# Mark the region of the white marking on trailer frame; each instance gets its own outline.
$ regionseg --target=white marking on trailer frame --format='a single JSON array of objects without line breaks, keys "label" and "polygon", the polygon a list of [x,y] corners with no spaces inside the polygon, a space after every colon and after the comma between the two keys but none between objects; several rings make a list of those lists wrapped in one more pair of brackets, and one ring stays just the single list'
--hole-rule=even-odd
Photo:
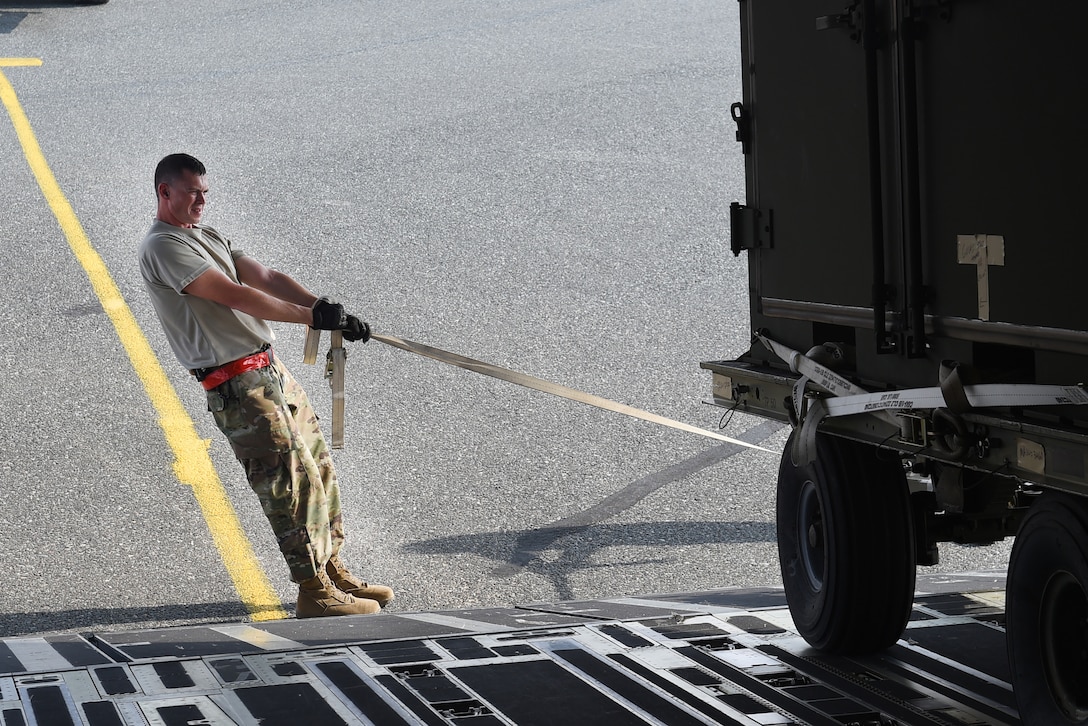
[{"label": "white marking on trailer frame", "polygon": [[959,264],[976,265],[979,319],[985,321],[990,319],[990,302],[988,272],[990,266],[1004,266],[1005,262],[1004,239],[1000,235],[957,235],[958,259]]}]

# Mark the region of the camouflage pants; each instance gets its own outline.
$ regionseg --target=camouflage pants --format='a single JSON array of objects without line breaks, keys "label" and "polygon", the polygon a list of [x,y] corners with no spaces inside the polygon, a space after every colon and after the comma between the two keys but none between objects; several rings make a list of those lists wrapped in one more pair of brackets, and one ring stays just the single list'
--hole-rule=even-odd
[{"label": "camouflage pants", "polygon": [[208,405],[220,430],[226,435],[270,523],[294,581],[299,582],[313,577],[340,548],[344,538],[338,484],[331,456],[306,393],[279,360],[274,360],[273,366],[241,374],[207,393]]}]

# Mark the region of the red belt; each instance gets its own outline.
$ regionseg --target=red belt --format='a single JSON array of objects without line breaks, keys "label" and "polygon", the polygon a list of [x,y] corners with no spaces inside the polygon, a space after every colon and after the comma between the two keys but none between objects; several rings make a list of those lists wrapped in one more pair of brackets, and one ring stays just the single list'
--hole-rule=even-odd
[{"label": "red belt", "polygon": [[264,351],[233,361],[211,370],[200,382],[205,390],[212,390],[242,373],[270,366],[272,362],[270,351]]}]

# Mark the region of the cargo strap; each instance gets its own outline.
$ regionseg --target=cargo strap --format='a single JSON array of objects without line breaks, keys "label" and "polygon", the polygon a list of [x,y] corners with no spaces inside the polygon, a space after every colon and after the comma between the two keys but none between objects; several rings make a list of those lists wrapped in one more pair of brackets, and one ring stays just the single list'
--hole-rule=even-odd
[{"label": "cargo strap", "polygon": [[[813,359],[811,355],[815,349],[804,355],[759,333],[755,337],[788,364],[793,372],[802,374],[793,390],[793,401],[799,435],[795,436],[794,463],[801,464],[811,462],[815,455],[815,433],[823,418],[862,414],[875,415],[895,424],[894,412],[906,410],[944,410],[959,414],[971,409],[997,407],[1029,407],[1059,405],[1088,405],[1088,394],[1083,385],[999,384],[983,384],[967,385],[963,382],[958,364],[947,361],[942,363],[939,386],[871,393],[844,378]],[[805,394],[808,383],[831,396],[814,398]]]},{"label": "cargo strap", "polygon": [[388,335],[372,334],[370,339],[419,355],[464,369],[546,393],[614,412],[740,446],[776,454],[774,451],[711,431],[673,420],[600,397],[528,375],[419,343]]},{"label": "cargo strap", "polygon": [[[331,331],[331,345],[326,357],[326,369],[325,376],[329,381],[332,395],[331,449],[342,449],[344,445],[345,415],[345,372],[347,353],[343,345],[343,331]],[[303,362],[310,365],[315,364],[320,343],[321,331],[313,328],[308,328],[304,346]]]},{"label": "cargo strap", "polygon": [[[461,355],[397,337],[372,333],[370,339],[425,357],[532,389],[666,426],[744,447],[777,454],[771,450],[711,431],[673,420],[600,397]],[[327,367],[326,376],[330,381],[333,399],[332,434],[331,448],[338,449],[343,448],[344,436],[344,374],[346,355],[340,331],[333,331],[331,347],[327,355]],[[304,364],[316,364],[321,332],[309,327],[304,346]]]}]

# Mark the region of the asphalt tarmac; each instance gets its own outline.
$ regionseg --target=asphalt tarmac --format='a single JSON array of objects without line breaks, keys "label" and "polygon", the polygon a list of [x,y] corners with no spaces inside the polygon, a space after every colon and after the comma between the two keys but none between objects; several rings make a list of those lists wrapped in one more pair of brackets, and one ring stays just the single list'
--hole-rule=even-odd
[{"label": "asphalt tarmac", "polygon": [[[250,618],[256,615],[239,593],[238,571],[269,584],[289,615],[295,592],[261,510],[205,408],[203,392],[174,360],[141,283],[134,251],[154,216],[153,167],[164,154],[185,150],[206,162],[211,192],[204,220],[260,260],[341,301],[378,331],[466,355],[708,429],[724,424],[721,410],[703,405],[711,381],[698,362],[738,356],[748,344],[746,260],[729,253],[728,204],[744,199],[743,161],[728,106],[741,97],[737,5],[716,0],[335,1],[322,3],[117,0],[102,6],[0,2],[0,68],[26,118],[0,122],[1,242],[7,283],[1,287],[0,465],[7,495],[0,509],[0,636]],[[347,362],[347,445],[336,454],[349,536],[345,557],[359,574],[397,589],[396,611],[412,611],[779,584],[773,509],[777,457],[573,403],[374,343],[353,345]],[[179,475],[166,430],[189,419],[204,450],[234,511],[205,518],[197,490]],[[277,352],[303,383],[326,422],[332,407],[321,367],[302,365],[303,329],[277,324]],[[1003,569],[1009,551],[1005,544],[987,548],[943,547],[941,571]],[[780,451],[787,433],[774,424],[737,414],[723,432]],[[60,192],[44,192],[27,159],[28,129]],[[216,543],[210,532],[236,516],[244,538]],[[185,415],[164,417],[154,402],[174,395]],[[129,342],[142,335],[156,360],[133,359]],[[136,330],[121,329],[105,308],[130,310]],[[94,285],[115,283],[118,299],[104,303]],[[158,364],[166,377],[149,387],[140,373]],[[94,255],[73,248],[73,218]]]}]

